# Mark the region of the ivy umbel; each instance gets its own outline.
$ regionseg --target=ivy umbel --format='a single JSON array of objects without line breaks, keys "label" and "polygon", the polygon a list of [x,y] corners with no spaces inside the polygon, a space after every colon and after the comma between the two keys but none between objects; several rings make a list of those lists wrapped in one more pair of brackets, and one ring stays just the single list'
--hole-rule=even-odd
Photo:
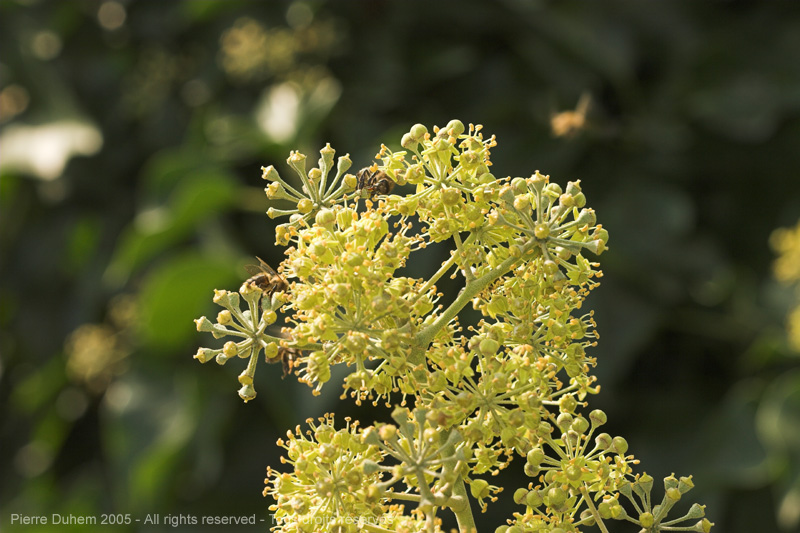
[{"label": "ivy umbel", "polygon": [[[215,323],[205,317],[196,320],[198,330],[234,338],[219,349],[200,348],[194,358],[221,363],[238,356],[249,360],[239,379],[242,400],[255,398],[254,374],[261,352],[269,363],[293,353],[294,373],[317,394],[330,378],[332,365],[344,365],[349,371],[342,386],[357,404],[383,401],[394,406],[393,423],[364,427],[350,420],[337,428],[332,414],[289,432],[279,443],[286,451],[287,473],[269,469],[265,494],[272,497],[276,532],[440,531],[443,513],[454,513],[460,532],[474,531],[473,501],[484,511],[502,489],[486,480],[518,458],[531,482],[512,494],[521,509],[496,530],[502,533],[608,531],[612,519],[637,523],[644,532],[711,530],[702,507],[695,504],[684,516],[669,519],[666,514],[692,486],[691,478],[666,477],[663,501],[651,504],[652,477],[636,473],[624,438],[599,431],[607,417],[600,409],[587,412],[587,396],[599,392],[589,351],[596,339],[592,314],[580,308],[602,273],[591,259],[606,250],[608,235],[589,206],[578,181],[562,187],[537,171],[528,178],[495,177],[489,155],[497,141],[455,119],[442,128],[416,125],[401,139],[402,152],[382,146],[375,163],[357,179],[348,156],[337,158],[329,145],[322,149],[317,166],[307,171],[307,156],[293,151],[287,162],[299,179],[286,180],[271,166],[264,169],[267,197],[290,204],[267,214],[290,217],[276,229],[276,245],[289,246],[272,285],[244,283],[238,292],[216,291],[214,301],[223,307]],[[437,241],[451,244],[450,255],[429,279],[414,278],[404,267]],[[445,276],[461,279],[458,293],[444,299],[436,284]],[[482,316],[476,324],[462,328],[458,316],[469,303]],[[282,313],[287,325],[278,333],[269,329]]]}]

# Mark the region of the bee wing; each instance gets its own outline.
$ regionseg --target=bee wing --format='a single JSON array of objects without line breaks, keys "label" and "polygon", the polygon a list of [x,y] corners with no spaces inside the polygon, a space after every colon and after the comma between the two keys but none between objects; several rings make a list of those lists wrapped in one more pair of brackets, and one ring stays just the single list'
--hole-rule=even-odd
[{"label": "bee wing", "polygon": [[259,261],[261,269],[271,276],[279,276],[275,270],[268,264],[262,259],[260,257],[256,256],[256,257]]},{"label": "bee wing", "polygon": [[252,275],[266,274],[270,276],[278,276],[277,272],[268,264],[262,259],[256,256],[260,264],[259,265],[249,264],[245,265],[244,267],[247,272]]},{"label": "bee wing", "polygon": [[245,270],[250,274],[254,276],[260,274],[264,273],[262,269],[259,265],[248,264],[244,266]]}]

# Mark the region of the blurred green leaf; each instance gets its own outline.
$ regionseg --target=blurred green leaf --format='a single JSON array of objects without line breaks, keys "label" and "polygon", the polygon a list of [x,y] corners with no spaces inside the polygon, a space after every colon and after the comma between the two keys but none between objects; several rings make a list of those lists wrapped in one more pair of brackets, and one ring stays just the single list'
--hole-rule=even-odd
[{"label": "blurred green leaf", "polygon": [[197,335],[192,322],[202,312],[209,309],[213,289],[229,287],[237,280],[237,265],[233,259],[219,256],[208,258],[192,250],[175,255],[152,271],[144,282],[139,295],[140,312],[142,319],[142,331],[145,344],[160,351],[166,351],[182,346]]},{"label": "blurred green leaf", "polygon": [[758,406],[758,396],[761,385],[756,379],[736,385],[727,395],[723,402],[704,426],[703,444],[700,448],[706,460],[704,464],[714,472],[715,477],[723,479],[725,483],[730,483],[747,488],[759,487],[768,482],[770,462],[769,453],[758,438],[754,422],[754,416]]},{"label": "blurred green leaf", "polygon": [[203,222],[233,204],[236,199],[237,186],[233,178],[227,173],[210,171],[206,173],[197,173],[184,176],[176,185],[164,205],[157,205],[139,213],[135,222],[125,230],[106,274],[106,278],[116,284],[120,284],[134,271],[142,266],[148,260],[184,239]]}]

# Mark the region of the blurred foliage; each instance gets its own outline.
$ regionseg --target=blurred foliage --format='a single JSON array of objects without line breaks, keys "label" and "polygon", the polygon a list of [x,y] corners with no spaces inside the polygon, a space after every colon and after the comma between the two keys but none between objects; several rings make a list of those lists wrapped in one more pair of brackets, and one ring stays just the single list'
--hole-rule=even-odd
[{"label": "blurred foliage", "polygon": [[[277,464],[276,437],[304,418],[331,410],[352,415],[354,407],[337,399],[335,387],[318,399],[276,370],[261,374],[258,399],[244,406],[229,386],[234,377],[191,360],[198,341],[191,318],[211,311],[212,288],[236,288],[252,255],[279,263],[258,168],[272,163],[281,169],[290,149],[313,153],[328,141],[341,153],[350,152],[357,168],[368,164],[382,141],[397,139],[415,122],[444,124],[455,116],[483,124],[504,147],[494,155],[497,173],[528,176],[536,167],[562,181],[578,178],[611,235],[611,249],[603,257],[604,282],[590,299],[603,338],[595,354],[603,390],[596,402],[653,476],[694,473],[697,496],[721,532],[797,530],[800,517],[800,361],[783,328],[797,295],[772,277],[769,237],[774,228],[794,225],[800,216],[800,14],[796,3],[727,2],[723,3],[549,2],[531,0],[411,2],[372,1],[328,2],[1,0],[0,7],[0,284],[1,528],[8,528],[10,513],[253,515],[269,520],[262,493],[264,466]],[[478,519],[485,528],[512,509],[509,493]],[[113,530],[154,531],[137,524]],[[359,412],[368,421],[383,414]]]}]

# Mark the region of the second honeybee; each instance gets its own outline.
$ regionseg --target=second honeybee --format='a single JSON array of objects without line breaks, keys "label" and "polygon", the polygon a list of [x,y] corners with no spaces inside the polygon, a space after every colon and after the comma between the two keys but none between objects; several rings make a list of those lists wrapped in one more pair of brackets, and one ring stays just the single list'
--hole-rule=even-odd
[{"label": "second honeybee", "polygon": [[262,259],[258,257],[260,265],[246,265],[246,269],[252,276],[243,282],[246,284],[251,284],[259,288],[267,294],[272,294],[276,292],[282,292],[288,289],[288,282]]},{"label": "second honeybee", "polygon": [[385,195],[390,193],[395,186],[395,182],[382,170],[373,170],[372,167],[367,167],[357,172],[357,188],[362,191],[366,191],[369,197],[375,196],[377,194],[381,194]]}]

